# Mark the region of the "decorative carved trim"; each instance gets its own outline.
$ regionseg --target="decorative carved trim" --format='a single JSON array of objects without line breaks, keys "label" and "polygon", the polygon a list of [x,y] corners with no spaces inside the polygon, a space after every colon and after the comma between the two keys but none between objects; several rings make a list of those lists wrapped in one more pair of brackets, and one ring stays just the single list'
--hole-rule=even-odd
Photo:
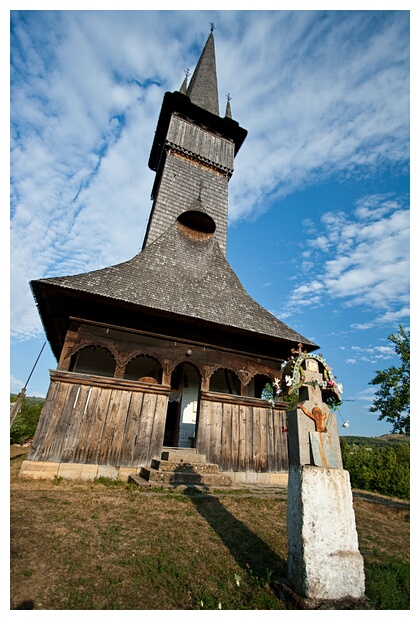
[{"label": "decorative carved trim", "polygon": [[166,146],[167,150],[171,151],[188,159],[199,163],[222,174],[224,177],[231,178],[233,171],[231,169],[211,161],[193,152],[177,145],[171,142],[167,141]]},{"label": "decorative carved trim", "polygon": [[243,368],[236,370],[236,374],[237,374],[241,382],[244,387],[249,384],[252,378],[255,374],[250,369],[246,369],[244,366]]},{"label": "decorative carved trim", "polygon": [[206,380],[210,379],[211,377],[218,369],[223,368],[222,366],[218,364],[209,365],[205,364],[207,365],[203,365],[203,378]]},{"label": "decorative carved trim", "polygon": [[84,334],[82,336],[78,335],[74,342],[73,346],[67,351],[65,358],[73,355],[78,352],[82,349],[91,346],[102,348],[108,350],[117,362],[115,355],[110,346],[110,342],[104,339]]}]

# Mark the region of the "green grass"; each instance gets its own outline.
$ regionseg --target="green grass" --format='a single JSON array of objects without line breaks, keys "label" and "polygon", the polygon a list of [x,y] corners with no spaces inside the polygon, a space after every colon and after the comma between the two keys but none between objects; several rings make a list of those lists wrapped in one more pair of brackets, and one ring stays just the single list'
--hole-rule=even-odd
[{"label": "green grass", "polygon": [[[283,610],[295,609],[291,602],[280,599],[272,584],[287,575],[286,501],[284,496],[275,494],[268,498],[247,493],[213,495],[176,491],[146,492],[130,484],[99,480],[94,483],[62,481],[22,481],[17,478],[18,458],[11,461],[11,609],[76,610]],[[355,497],[354,501],[360,550],[364,558],[367,596],[366,609],[409,609],[409,503],[372,503]]]},{"label": "green grass", "polygon": [[365,568],[366,586],[366,594],[372,602],[375,609],[394,610],[406,610],[410,608],[410,567],[408,562],[389,561],[373,564],[368,564]]}]

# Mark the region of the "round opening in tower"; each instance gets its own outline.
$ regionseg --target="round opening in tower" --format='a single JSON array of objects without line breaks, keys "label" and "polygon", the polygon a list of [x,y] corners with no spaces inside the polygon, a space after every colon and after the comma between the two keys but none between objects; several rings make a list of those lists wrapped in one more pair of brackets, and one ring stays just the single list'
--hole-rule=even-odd
[{"label": "round opening in tower", "polygon": [[211,235],[215,232],[216,228],[215,222],[209,215],[202,211],[190,209],[180,214],[177,219],[179,224],[190,232],[206,236]]}]

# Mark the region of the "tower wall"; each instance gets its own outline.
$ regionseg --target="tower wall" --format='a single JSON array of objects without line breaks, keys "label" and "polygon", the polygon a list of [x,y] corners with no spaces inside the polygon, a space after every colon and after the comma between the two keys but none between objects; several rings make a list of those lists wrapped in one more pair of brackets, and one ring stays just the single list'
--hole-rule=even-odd
[{"label": "tower wall", "polygon": [[151,243],[171,226],[180,214],[191,207],[192,203],[200,197],[207,214],[211,216],[216,224],[215,236],[223,252],[226,253],[227,220],[228,208],[228,182],[233,171],[234,143],[213,133],[177,117],[172,117],[166,141],[166,155],[159,179],[145,240],[144,247]]}]

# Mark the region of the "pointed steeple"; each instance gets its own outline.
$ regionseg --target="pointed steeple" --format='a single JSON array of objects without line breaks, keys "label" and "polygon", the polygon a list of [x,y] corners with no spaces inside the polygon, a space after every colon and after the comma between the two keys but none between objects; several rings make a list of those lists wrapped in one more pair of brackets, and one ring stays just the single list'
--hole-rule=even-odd
[{"label": "pointed steeple", "polygon": [[231,98],[229,93],[227,96],[227,102],[226,106],[225,117],[228,118],[232,119],[231,107],[230,102]]},{"label": "pointed steeple", "polygon": [[180,93],[186,95],[187,93],[187,77],[185,77],[183,82],[179,91]]},{"label": "pointed steeple", "polygon": [[192,103],[218,116],[219,112],[218,93],[214,43],[213,32],[211,31],[193,74],[187,90],[187,93]]},{"label": "pointed steeple", "polygon": [[187,86],[189,74],[190,74],[189,71],[188,67],[185,71],[185,77],[180,89],[179,92],[184,95],[187,95]]}]

